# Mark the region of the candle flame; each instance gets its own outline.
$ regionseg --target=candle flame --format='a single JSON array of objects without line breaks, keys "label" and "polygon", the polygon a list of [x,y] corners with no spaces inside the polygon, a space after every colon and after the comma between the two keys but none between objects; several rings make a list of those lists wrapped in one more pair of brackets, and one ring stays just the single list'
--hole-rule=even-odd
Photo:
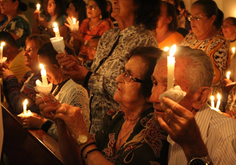
[{"label": "candle flame", "polygon": [[38,3],[37,3],[36,7],[39,12],[41,5]]},{"label": "candle flame", "polygon": [[169,50],[169,47],[166,46],[163,50],[166,52]]},{"label": "candle flame", "polygon": [[28,104],[28,100],[26,98],[23,103],[23,105],[27,105]]},{"label": "candle flame", "polygon": [[173,57],[176,51],[176,45],[174,44],[170,49],[170,51],[169,56]]},{"label": "candle flame", "polygon": [[232,51],[234,55],[235,52],[235,47],[232,47]]},{"label": "candle flame", "polygon": [[1,42],[1,46],[2,48],[5,44],[5,42]]},{"label": "candle flame", "polygon": [[226,78],[229,79],[230,79],[230,76],[231,72],[229,70],[226,74]]},{"label": "candle flame", "polygon": [[72,17],[73,23],[76,24],[76,18]]},{"label": "candle flame", "polygon": [[40,69],[44,69],[44,65],[43,64],[39,64],[40,68]]},{"label": "candle flame", "polygon": [[217,97],[217,99],[220,100],[221,98],[221,96],[218,92]]},{"label": "candle flame", "polygon": [[212,95],[210,99],[212,100],[210,101],[214,101],[214,96]]},{"label": "candle flame", "polygon": [[58,26],[58,25],[55,21],[53,24],[54,29],[55,28],[59,27]]}]

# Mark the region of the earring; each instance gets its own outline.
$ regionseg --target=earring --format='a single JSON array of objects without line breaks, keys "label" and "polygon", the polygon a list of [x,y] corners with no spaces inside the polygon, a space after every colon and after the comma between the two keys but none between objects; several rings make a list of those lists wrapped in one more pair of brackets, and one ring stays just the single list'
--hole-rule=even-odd
[{"label": "earring", "polygon": [[99,18],[102,19],[102,16],[101,13]]}]

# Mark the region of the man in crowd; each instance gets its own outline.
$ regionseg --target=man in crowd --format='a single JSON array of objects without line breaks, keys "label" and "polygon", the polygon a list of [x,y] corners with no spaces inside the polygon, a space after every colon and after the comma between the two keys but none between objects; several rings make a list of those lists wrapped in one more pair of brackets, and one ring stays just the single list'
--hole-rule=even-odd
[{"label": "man in crowd", "polygon": [[[160,94],[165,92],[167,84],[167,61],[166,56],[159,60],[158,60],[152,77],[153,81],[153,86],[152,93],[150,100],[153,104],[155,111],[156,121],[160,123],[161,127],[169,134],[167,139],[170,144],[169,149],[168,164],[174,165],[185,164],[193,165],[196,164],[200,165],[204,164],[216,164],[214,165],[225,164],[230,165],[236,163],[236,121],[221,114],[211,109],[207,104],[207,102],[211,93],[211,86],[214,72],[210,57],[200,50],[194,50],[188,47],[179,47],[175,55],[176,59],[175,72],[175,79],[174,84],[180,86],[182,90],[186,92],[185,97],[178,103],[166,97],[159,98]],[[164,106],[169,108],[163,108]]]}]

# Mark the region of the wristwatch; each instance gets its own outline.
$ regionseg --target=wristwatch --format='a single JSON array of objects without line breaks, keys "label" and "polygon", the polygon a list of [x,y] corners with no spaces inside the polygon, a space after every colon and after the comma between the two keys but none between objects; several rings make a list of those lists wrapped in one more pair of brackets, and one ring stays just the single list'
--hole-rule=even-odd
[{"label": "wristwatch", "polygon": [[198,157],[192,158],[188,164],[189,165],[210,165],[211,161],[211,160],[208,154],[207,156],[203,157]]},{"label": "wristwatch", "polygon": [[76,140],[78,145],[84,144],[88,141],[88,137],[89,136],[82,134],[78,136],[77,140]]}]

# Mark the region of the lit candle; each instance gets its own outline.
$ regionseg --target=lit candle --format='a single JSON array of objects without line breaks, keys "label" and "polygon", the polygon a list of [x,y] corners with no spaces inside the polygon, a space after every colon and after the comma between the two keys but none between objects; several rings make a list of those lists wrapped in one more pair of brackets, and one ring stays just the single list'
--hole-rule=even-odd
[{"label": "lit candle", "polygon": [[27,112],[27,108],[28,100],[26,98],[23,103],[23,114],[26,114]]},{"label": "lit candle", "polygon": [[38,13],[38,18],[40,15],[40,8],[41,6],[38,2],[36,6]]},{"label": "lit candle", "polygon": [[168,70],[167,83],[167,90],[173,87],[174,85],[174,73],[175,61],[175,57],[173,57],[175,53],[176,49],[176,45],[173,45],[170,50],[169,56],[167,58],[168,65],[167,63]]},{"label": "lit candle", "polygon": [[5,44],[5,42],[1,42],[0,50],[1,48],[0,53],[0,62],[2,62],[3,56],[3,48]]},{"label": "lit candle", "polygon": [[229,81],[230,77],[231,72],[229,71],[226,73],[226,77]]},{"label": "lit candle", "polygon": [[46,71],[43,64],[40,64],[41,71],[42,85],[43,86],[47,86],[48,84],[46,73]]},{"label": "lit candle", "polygon": [[216,108],[218,111],[220,106],[221,100],[221,96],[218,92],[217,97],[217,101]]},{"label": "lit candle", "polygon": [[214,100],[214,96],[212,94],[211,99],[211,107],[214,108],[215,108]]},{"label": "lit candle", "polygon": [[235,51],[235,47],[232,47],[232,52],[234,56]]},{"label": "lit candle", "polygon": [[72,27],[73,31],[77,31],[78,30],[76,22],[77,21],[76,18],[72,17],[72,21],[73,21]]},{"label": "lit candle", "polygon": [[169,47],[166,46],[163,50],[166,52],[169,51]]},{"label": "lit candle", "polygon": [[60,34],[58,26],[56,22],[54,22],[53,25],[54,29],[53,27],[54,34],[55,32],[55,37],[60,38]]}]

